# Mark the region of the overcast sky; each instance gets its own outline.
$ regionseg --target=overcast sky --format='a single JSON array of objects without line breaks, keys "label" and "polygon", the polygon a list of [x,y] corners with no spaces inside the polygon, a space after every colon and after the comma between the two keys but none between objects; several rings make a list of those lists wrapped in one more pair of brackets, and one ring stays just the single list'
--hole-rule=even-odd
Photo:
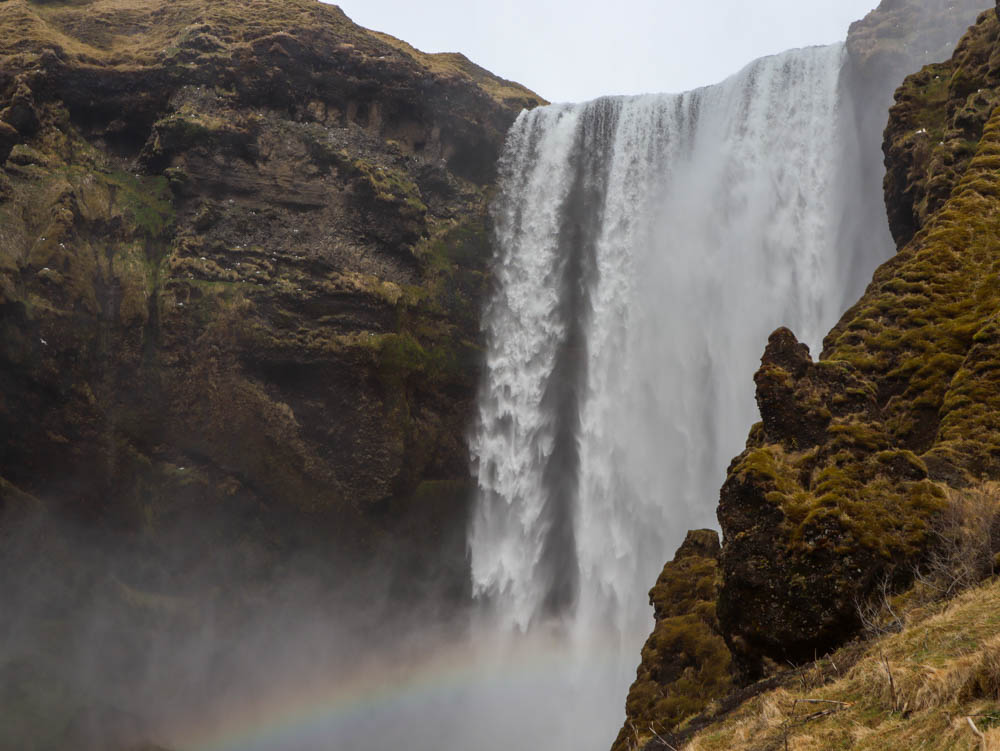
[{"label": "overcast sky", "polygon": [[602,95],[681,91],[720,81],[757,57],[797,47],[831,43],[845,39],[849,23],[860,18],[878,4],[876,0],[683,0],[473,0],[340,0],[336,3],[359,25],[392,34],[427,52],[457,51],[500,76],[520,82],[551,101],[581,101]]}]

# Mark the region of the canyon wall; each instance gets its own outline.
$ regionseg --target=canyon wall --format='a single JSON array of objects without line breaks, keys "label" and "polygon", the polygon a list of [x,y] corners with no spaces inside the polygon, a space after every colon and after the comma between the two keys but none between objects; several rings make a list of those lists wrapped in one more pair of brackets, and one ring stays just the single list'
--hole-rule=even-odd
[{"label": "canyon wall", "polygon": [[0,4],[0,501],[5,511],[39,505],[114,527],[141,544],[172,528],[220,520],[220,547],[251,541],[262,554],[312,542],[369,558],[381,546],[399,553],[412,543],[452,566],[450,587],[464,587],[464,520],[468,474],[466,433],[480,366],[479,311],[487,283],[492,240],[486,206],[505,132],[520,109],[541,103],[531,92],[482,70],[460,55],[424,55],[398,40],[357,27],[337,8],[312,1],[65,3],[7,0]]}]

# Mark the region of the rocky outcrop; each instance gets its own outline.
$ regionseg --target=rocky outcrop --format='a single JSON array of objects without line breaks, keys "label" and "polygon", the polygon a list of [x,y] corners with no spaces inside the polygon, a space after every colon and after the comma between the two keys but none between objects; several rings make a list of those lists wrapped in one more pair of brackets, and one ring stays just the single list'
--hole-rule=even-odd
[{"label": "rocky outcrop", "polygon": [[726,540],[723,561],[724,578],[718,609],[728,639],[747,680],[763,676],[762,655],[780,664],[808,660],[835,647],[857,627],[856,600],[894,567],[919,552],[925,537],[928,517],[940,504],[941,493],[927,478],[927,470],[917,455],[894,440],[882,422],[876,387],[851,362],[828,360],[813,362],[806,348],[785,328],[772,335],[757,375],[757,399],[763,421],[751,436],[746,452],[734,461],[720,495],[719,518]]},{"label": "rocky outcrop", "polygon": [[[997,15],[990,10],[962,41],[951,64],[974,73],[959,103],[956,72],[943,84],[933,66],[906,80],[891,115],[887,153],[890,173],[920,180],[938,167],[896,169],[913,152],[894,148],[891,134],[904,132],[921,139],[911,128],[948,120],[967,123],[968,161],[941,179],[950,185],[940,203],[924,202],[929,211],[909,243],[876,273],[871,286],[828,336],[816,363],[786,329],[772,335],[755,380],[762,422],[752,431],[746,451],[733,462],[720,496],[719,517],[724,536],[718,617],[742,679],[755,679],[767,671],[767,660],[803,662],[837,647],[858,631],[858,609],[876,582],[905,583],[934,542],[932,531],[947,489],[1000,477],[1000,403],[997,385],[1000,246],[998,156],[1000,152],[1000,116],[991,111],[997,85],[986,66],[968,67],[971,59],[988,59],[997,47]],[[895,182],[886,181],[891,204]]]},{"label": "rocky outcrop", "polygon": [[672,561],[666,564],[654,587],[650,591],[650,602],[654,609],[655,626],[642,651],[642,662],[626,703],[626,721],[613,747],[614,751],[639,748],[655,737],[669,734],[678,723],[704,709],[709,702],[724,695],[732,686],[730,671],[731,656],[720,634],[716,617],[720,547],[718,534],[711,530],[690,531]]},{"label": "rocky outcrop", "polygon": [[298,515],[311,533],[370,549],[391,525],[417,523],[433,541],[450,528],[459,561],[463,555],[463,485],[468,477],[464,433],[478,376],[478,315],[491,248],[485,201],[505,131],[521,108],[539,103],[529,91],[494,77],[458,55],[424,55],[398,41],[357,27],[338,9],[312,0],[126,3],[105,0],[68,4],[8,0],[0,6],[0,475],[8,486],[85,517],[108,519],[139,535],[212,509],[270,529],[268,514]]}]

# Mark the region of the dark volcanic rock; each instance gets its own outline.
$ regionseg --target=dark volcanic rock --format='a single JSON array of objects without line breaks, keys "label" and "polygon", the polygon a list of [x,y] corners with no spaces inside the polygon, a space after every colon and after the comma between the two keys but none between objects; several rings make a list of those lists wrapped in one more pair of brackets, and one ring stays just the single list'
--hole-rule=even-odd
[{"label": "dark volcanic rock", "polygon": [[656,734],[667,735],[682,720],[704,709],[709,702],[724,695],[732,686],[730,671],[731,656],[720,633],[715,611],[719,578],[718,563],[721,550],[717,533],[710,529],[689,532],[672,561],[667,563],[650,594],[650,602],[654,609],[655,628],[642,650],[642,660],[626,703],[626,721],[613,747],[615,751],[638,748]]},{"label": "dark volcanic rock", "polygon": [[[889,452],[869,465],[866,451],[888,447],[888,440],[877,425],[874,389],[846,362],[812,362],[807,349],[785,328],[773,333],[755,379],[763,423],[744,453],[734,461],[720,497],[719,516],[726,542],[722,557],[724,578],[719,601],[719,616],[743,679],[762,677],[762,655],[782,663],[805,660],[830,649],[857,626],[853,599],[884,569],[884,555],[891,558],[904,543],[886,528],[867,538],[856,502],[847,495],[882,477],[899,457]],[[842,468],[849,461],[862,466]]]}]

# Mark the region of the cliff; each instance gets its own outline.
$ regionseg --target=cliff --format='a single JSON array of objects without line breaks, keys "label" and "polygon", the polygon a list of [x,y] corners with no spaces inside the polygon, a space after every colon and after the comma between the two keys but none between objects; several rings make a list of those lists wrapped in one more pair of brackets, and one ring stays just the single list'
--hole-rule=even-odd
[{"label": "cliff", "polygon": [[[751,743],[749,725],[784,698],[854,704],[856,695],[841,685],[838,693],[811,692],[846,676],[819,661],[810,668],[816,684],[789,698],[787,693],[801,676],[787,667],[807,664],[870,632],[872,624],[905,607],[892,597],[902,591],[924,604],[941,594],[928,594],[926,582],[941,574],[949,581],[939,589],[951,593],[992,575],[997,551],[995,493],[986,493],[973,522],[964,499],[1000,478],[1000,385],[998,381],[1000,293],[1000,227],[998,223],[1000,120],[995,110],[1000,87],[994,71],[1000,50],[1000,23],[992,10],[982,13],[946,63],[926,65],[898,88],[885,134],[885,201],[899,252],[878,270],[865,293],[828,335],[818,360],[785,328],[772,334],[754,381],[762,422],[752,428],[745,451],[733,460],[720,495],[718,513],[723,539],[715,590],[692,613],[716,606],[707,634],[724,637],[732,662],[730,674],[740,690],[732,692],[716,673],[722,657],[694,661],[688,670],[697,690],[683,689],[700,708],[681,720],[665,709],[676,689],[668,679],[648,686],[656,631],[648,645],[627,705],[628,719],[616,748],[678,748],[695,737],[688,748],[771,748],[776,735]],[[865,746],[846,723],[833,723],[818,747],[886,748],[882,716],[859,720],[855,711],[853,721],[879,730]],[[951,695],[940,706],[921,698],[922,721],[950,700],[968,714],[978,702],[1000,699],[992,685]],[[897,18],[898,4],[886,3],[862,25],[853,27],[850,48],[857,65],[875,65],[875,53],[856,57],[878,14]],[[850,647],[833,658],[838,664],[860,660],[870,672],[874,644],[866,657]],[[970,528],[979,530],[976,552],[956,553]],[[682,644],[670,655],[655,654],[655,660],[670,663],[694,655]],[[798,716],[782,703],[784,738]],[[942,649],[930,662],[943,666],[956,656]],[[806,731],[794,731],[803,745],[817,740]],[[899,697],[889,712],[908,712]],[[657,701],[633,704],[642,695],[658,696]]]},{"label": "cliff", "polygon": [[430,535],[457,534],[456,555],[463,556],[463,488],[468,476],[464,436],[481,360],[478,319],[491,249],[486,203],[504,133],[519,111],[540,101],[524,88],[495,77],[458,55],[425,55],[392,38],[358,28],[338,8],[310,0],[75,2],[4,0],[0,10],[0,502],[27,496],[81,518],[106,520],[139,537],[213,509],[280,537],[279,525],[371,550],[393,525],[416,523]]},{"label": "cliff", "polygon": [[[892,238],[885,234],[885,208],[881,199],[885,173],[881,145],[889,108],[893,103],[894,93],[905,77],[924,66],[949,58],[957,42],[988,4],[987,0],[884,0],[877,7],[850,27],[846,43],[848,55],[841,77],[842,99],[847,119],[852,122],[860,147],[855,169],[858,181],[857,201],[848,208],[837,240],[842,252],[849,255],[858,271],[856,289],[866,284],[873,269],[870,263],[874,250],[882,246],[892,248]],[[855,300],[844,300],[845,307]]]},{"label": "cliff", "polygon": [[[0,4],[0,540],[0,598],[12,608],[0,625],[1,747],[43,748],[124,746],[140,720],[124,715],[154,642],[172,644],[212,628],[249,637],[256,615],[272,625],[283,610],[339,608],[326,622],[343,624],[356,607],[379,619],[387,597],[396,608],[384,631],[424,599],[460,601],[466,590],[465,540],[468,469],[465,435],[482,364],[479,317],[492,251],[487,204],[504,133],[522,108],[539,105],[538,97],[455,54],[426,55],[393,38],[357,27],[338,8],[311,0],[101,0],[66,2],[3,0]],[[304,605],[290,588],[291,567],[317,594]],[[226,674],[226,646],[206,656],[216,681]],[[97,675],[78,668],[86,655],[103,663]]]}]

